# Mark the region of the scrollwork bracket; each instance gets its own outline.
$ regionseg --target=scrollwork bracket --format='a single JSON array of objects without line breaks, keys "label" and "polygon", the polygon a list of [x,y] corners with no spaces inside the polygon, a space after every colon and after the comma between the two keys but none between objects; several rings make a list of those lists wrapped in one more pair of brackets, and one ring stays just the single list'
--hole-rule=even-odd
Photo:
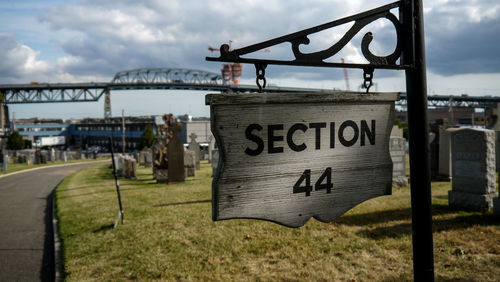
[{"label": "scrollwork bracket", "polygon": [[[409,69],[413,65],[406,63],[404,64],[398,63],[402,53],[402,43],[403,33],[402,24],[395,15],[391,13],[391,10],[397,8],[401,9],[402,1],[398,1],[361,13],[286,35],[238,49],[231,50],[227,44],[222,45],[220,49],[220,57],[205,57],[209,61],[216,61],[242,63],[250,63],[256,65],[284,65],[349,68],[370,69]],[[392,23],[395,29],[397,38],[395,48],[393,52],[386,56],[379,56],[375,55],[369,50],[369,46],[373,38],[373,33],[367,32],[363,37],[361,43],[361,50],[364,57],[369,63],[345,63],[325,62],[325,60],[333,56],[343,49],[363,27],[379,19],[387,19]],[[340,40],[327,49],[311,53],[302,53],[299,48],[302,44],[309,44],[309,35],[351,22],[355,22],[347,32],[346,32]],[[295,60],[275,60],[244,58],[241,56],[263,49],[277,45],[289,41]]]}]

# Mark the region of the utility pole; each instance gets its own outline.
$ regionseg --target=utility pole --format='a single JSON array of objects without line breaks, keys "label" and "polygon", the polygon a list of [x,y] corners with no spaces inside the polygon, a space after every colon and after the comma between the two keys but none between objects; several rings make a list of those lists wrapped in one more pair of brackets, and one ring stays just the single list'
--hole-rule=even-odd
[{"label": "utility pole", "polygon": [[126,131],[125,126],[124,109],[122,109],[122,153],[125,153],[126,144],[125,143],[125,133]]},{"label": "utility pole", "polygon": [[15,131],[16,128],[15,123],[15,112],[13,112],[12,115],[12,128],[11,130],[12,132]]}]

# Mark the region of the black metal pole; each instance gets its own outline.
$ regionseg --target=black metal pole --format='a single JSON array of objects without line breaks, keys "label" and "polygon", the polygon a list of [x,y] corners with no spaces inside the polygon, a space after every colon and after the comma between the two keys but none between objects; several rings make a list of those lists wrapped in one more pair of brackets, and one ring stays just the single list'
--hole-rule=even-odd
[{"label": "black metal pole", "polygon": [[[111,136],[109,139],[110,144],[110,148],[112,160],[112,164],[115,181],[115,185],[116,185],[118,199],[119,205],[119,217],[121,217],[121,221],[123,225],[124,221],[124,215],[122,206],[121,197],[118,180],[116,167],[114,159],[114,151],[113,140]],[[116,227],[116,223],[118,222],[118,217],[117,220],[115,222],[114,227]]]},{"label": "black metal pole", "polygon": [[405,47],[402,59],[404,64],[413,64],[413,68],[406,70],[407,106],[409,130],[409,142],[410,164],[412,223],[414,281],[434,281],[434,270],[431,197],[430,166],[427,109],[427,94],[425,48],[422,0],[404,0],[401,17],[403,23]]}]

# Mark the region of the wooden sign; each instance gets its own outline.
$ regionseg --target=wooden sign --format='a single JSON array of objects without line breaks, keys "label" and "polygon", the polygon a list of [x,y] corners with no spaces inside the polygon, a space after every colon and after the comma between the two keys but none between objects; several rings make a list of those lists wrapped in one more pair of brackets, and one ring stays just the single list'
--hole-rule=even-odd
[{"label": "wooden sign", "polygon": [[363,201],[379,196],[391,194],[392,180],[392,163],[389,151],[389,139],[394,117],[394,103],[398,98],[398,93],[376,93],[372,94],[358,93],[331,92],[319,93],[234,94],[210,94],[206,96],[206,104],[211,106],[211,128],[217,142],[220,154],[218,167],[213,180],[213,220],[243,218],[264,219],[291,227],[301,227],[312,217],[324,222],[331,221]]}]

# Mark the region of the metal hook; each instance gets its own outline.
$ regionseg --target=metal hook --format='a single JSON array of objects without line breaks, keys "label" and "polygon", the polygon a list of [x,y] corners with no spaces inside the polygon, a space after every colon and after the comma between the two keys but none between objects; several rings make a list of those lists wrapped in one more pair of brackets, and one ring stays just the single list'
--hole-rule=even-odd
[{"label": "metal hook", "polygon": [[[256,71],[256,83],[259,89],[258,92],[261,93],[266,86],[267,82],[266,81],[265,74],[265,70],[267,66],[267,64],[256,63],[255,65]],[[262,80],[263,81],[262,86],[260,82],[260,81]]]},{"label": "metal hook", "polygon": [[363,85],[366,89],[366,93],[370,93],[369,92],[370,87],[373,85],[372,79],[373,79],[374,68],[372,67],[367,68],[369,67],[363,69],[363,78],[364,80]]}]

